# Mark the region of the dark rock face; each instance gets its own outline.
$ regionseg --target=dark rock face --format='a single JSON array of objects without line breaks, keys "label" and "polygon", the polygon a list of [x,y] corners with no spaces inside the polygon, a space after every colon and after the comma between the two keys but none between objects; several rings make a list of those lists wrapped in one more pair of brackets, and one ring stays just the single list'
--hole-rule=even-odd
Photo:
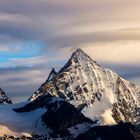
[{"label": "dark rock face", "polygon": [[48,126],[56,132],[61,133],[67,129],[68,128],[84,122],[91,123],[91,124],[93,123],[90,119],[86,118],[83,114],[79,112],[80,111],[70,104],[66,102],[62,102],[58,105],[60,105],[59,109],[55,109],[55,108],[52,109],[47,111],[42,117],[43,123],[44,121],[47,125]]},{"label": "dark rock face", "polygon": [[0,87],[0,104],[12,104],[12,100],[11,102],[10,98],[8,98],[8,97],[2,89]]},{"label": "dark rock face", "polygon": [[94,122],[90,120],[91,119],[85,117],[81,112],[72,105],[65,101],[59,98],[53,96],[49,94],[42,96],[39,98],[35,100],[21,108],[16,109],[12,109],[15,111],[19,113],[25,112],[29,112],[34,110],[38,108],[46,108],[46,113],[41,116],[42,120],[46,126],[52,129],[55,133],[63,135],[68,135],[67,127],[68,128],[74,126],[78,124],[85,123],[93,124]]},{"label": "dark rock face", "polygon": [[136,127],[129,123],[119,123],[119,124],[112,126],[96,126],[88,130],[86,133],[82,134],[75,139],[76,140],[99,140],[97,139],[102,140],[140,140],[140,132]]}]

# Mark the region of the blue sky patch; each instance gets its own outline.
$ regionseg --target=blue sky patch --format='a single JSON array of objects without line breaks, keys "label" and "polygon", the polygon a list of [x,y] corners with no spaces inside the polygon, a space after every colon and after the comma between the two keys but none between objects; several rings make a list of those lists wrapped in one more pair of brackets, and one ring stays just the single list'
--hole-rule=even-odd
[{"label": "blue sky patch", "polygon": [[0,51],[0,62],[6,62],[12,59],[23,58],[29,58],[41,55],[41,51],[42,47],[43,47],[41,43],[28,42],[28,43],[21,44],[17,47],[18,46],[12,46],[14,45],[9,46],[10,49],[16,47],[19,49],[11,51],[7,51],[3,52],[5,51]]}]

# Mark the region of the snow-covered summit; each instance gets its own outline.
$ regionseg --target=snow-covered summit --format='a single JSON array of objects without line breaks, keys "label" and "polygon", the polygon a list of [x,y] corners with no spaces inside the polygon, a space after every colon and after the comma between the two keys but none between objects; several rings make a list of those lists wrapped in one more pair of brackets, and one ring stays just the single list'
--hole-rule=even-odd
[{"label": "snow-covered summit", "polygon": [[70,58],[66,64],[65,63],[64,67],[62,67],[58,73],[60,73],[66,69],[68,67],[73,64],[73,66],[75,62],[76,64],[78,61],[82,63],[84,61],[92,61],[93,63],[94,64],[100,66],[100,65],[95,62],[97,61],[92,60],[92,58],[87,55],[82,49],[79,48],[75,50],[72,54]]},{"label": "snow-covered summit", "polygon": [[68,61],[52,79],[42,84],[40,88],[33,95],[29,100],[34,100],[40,96],[44,94],[49,93],[54,96],[58,96],[64,99],[72,104],[84,113],[88,117],[93,120],[100,120],[102,124],[112,124],[116,123],[120,121],[129,122],[135,122],[139,120],[139,111],[140,101],[139,103],[140,95],[140,90],[135,85],[130,82],[125,80],[115,73],[109,70],[103,68],[93,60],[85,53],[81,49],[77,49],[72,55]]},{"label": "snow-covered summit", "polygon": [[10,99],[0,87],[0,104],[12,104],[12,101]]}]

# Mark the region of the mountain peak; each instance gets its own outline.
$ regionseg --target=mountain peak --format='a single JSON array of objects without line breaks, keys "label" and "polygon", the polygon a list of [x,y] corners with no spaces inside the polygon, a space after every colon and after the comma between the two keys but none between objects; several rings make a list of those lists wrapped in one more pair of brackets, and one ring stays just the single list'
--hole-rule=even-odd
[{"label": "mountain peak", "polygon": [[47,93],[51,93],[52,95],[60,97],[69,102],[79,109],[86,116],[93,120],[99,118],[102,124],[113,124],[121,121],[128,122],[136,122],[139,120],[139,116],[136,114],[139,114],[139,89],[133,84],[125,80],[115,73],[109,70],[105,69],[99,65],[80,49],[76,49],[73,53],[71,57],[68,61],[60,70],[53,79],[45,83],[31,96],[30,100],[34,100],[42,95]]},{"label": "mountain peak", "polygon": [[82,49],[79,48],[77,49],[73,52],[72,57],[76,57],[79,56],[77,57],[84,55],[88,56],[89,57]]},{"label": "mountain peak", "polygon": [[6,104],[4,103],[11,104],[12,104],[12,102],[1,88],[0,89],[0,104]]},{"label": "mountain peak", "polygon": [[78,52],[82,52],[83,54],[83,50],[80,48],[78,48],[73,52],[77,53]]},{"label": "mountain peak", "polygon": [[58,73],[60,73],[67,69],[69,67],[70,67],[75,63],[79,63],[83,61],[87,61],[85,60],[90,59],[90,61],[94,61],[82,50],[83,49],[77,48],[72,54],[70,58],[67,62],[60,70]]},{"label": "mountain peak", "polygon": [[51,73],[57,73],[55,69],[56,68],[52,68]]},{"label": "mountain peak", "polygon": [[46,82],[50,81],[57,73],[55,69],[53,67],[50,73]]},{"label": "mountain peak", "polygon": [[94,60],[86,53],[81,49],[79,48],[77,48],[73,53],[70,58],[67,64],[66,63],[66,67],[67,65],[72,63],[72,61],[76,63],[78,62],[81,66],[84,62],[84,64],[87,63],[85,64],[89,63],[93,63],[92,64],[97,66],[100,67],[102,67]]}]

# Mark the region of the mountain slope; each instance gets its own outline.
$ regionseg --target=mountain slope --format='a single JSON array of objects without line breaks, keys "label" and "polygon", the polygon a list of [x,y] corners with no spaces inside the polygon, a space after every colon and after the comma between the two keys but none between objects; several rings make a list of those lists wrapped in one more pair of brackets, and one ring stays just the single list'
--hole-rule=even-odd
[{"label": "mountain slope", "polygon": [[121,121],[128,122],[137,122],[139,119],[140,94],[139,89],[135,85],[130,82],[125,80],[115,73],[109,70],[103,68],[99,65],[80,49],[77,49],[72,55],[66,64],[51,80],[44,83],[33,95],[29,100],[34,100],[40,96],[49,93],[54,96],[58,96],[64,99],[76,107],[84,113],[84,115],[88,117],[93,120],[100,120],[101,124],[113,124]]},{"label": "mountain slope", "polygon": [[12,100],[11,102],[10,98],[8,98],[8,97],[2,89],[0,87],[0,104],[12,104]]},{"label": "mountain slope", "polygon": [[42,84],[39,89],[35,91],[35,93],[28,99],[31,101],[32,101],[37,98],[41,96],[43,93],[44,92],[43,85],[51,81],[57,74],[56,70],[53,68],[50,73],[46,81],[44,81],[46,82]]},{"label": "mountain slope", "polygon": [[49,94],[48,94],[39,98],[34,101],[8,105],[1,105],[0,108],[0,136],[9,135],[11,135],[15,137],[19,137],[24,135],[26,136],[30,136],[34,134],[37,135],[42,135],[49,138],[67,137],[72,136],[73,138],[80,134],[85,132],[94,125],[97,123],[95,122],[94,122],[88,118],[83,115],[78,109],[64,100],[57,97],[55,97]]},{"label": "mountain slope", "polygon": [[[88,118],[87,118],[77,109],[75,107],[64,100],[57,97],[55,97],[49,94],[46,95],[42,96],[34,101],[31,102],[22,107],[16,109],[12,109],[16,112],[20,114],[21,113],[26,113],[34,111],[39,108],[43,108],[46,109],[46,112],[40,117],[46,128],[50,128],[52,131],[52,133],[55,133],[61,135],[61,136],[70,135],[70,133],[71,127],[75,127],[76,125],[81,124],[88,128],[85,128],[84,131],[85,131],[89,128],[94,124],[97,122],[94,122]],[[77,131],[78,133],[78,130]]]},{"label": "mountain slope", "polygon": [[112,126],[96,126],[91,128],[86,132],[85,133],[78,136],[75,140],[99,140],[97,139],[104,140],[139,140],[140,138],[140,133],[138,129],[133,125],[129,123],[119,123],[119,124]]}]

